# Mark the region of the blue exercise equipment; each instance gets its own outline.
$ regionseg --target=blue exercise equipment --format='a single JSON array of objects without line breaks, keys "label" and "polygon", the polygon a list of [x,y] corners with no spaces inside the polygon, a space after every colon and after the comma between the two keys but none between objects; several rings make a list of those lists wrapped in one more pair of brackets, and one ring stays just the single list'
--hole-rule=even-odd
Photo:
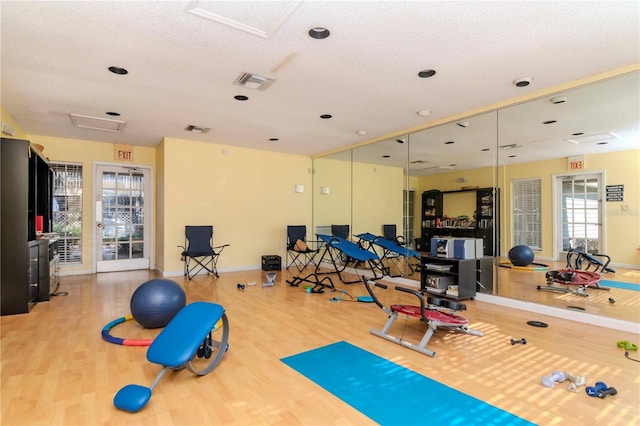
[{"label": "blue exercise equipment", "polygon": [[[385,259],[392,262],[399,274],[391,275],[390,268],[387,271],[391,277],[411,276],[419,267],[421,260],[421,256],[419,252],[410,248],[400,245],[393,241],[370,233],[362,233],[355,236],[360,239],[360,246],[373,252],[379,255],[382,263]],[[401,264],[403,260],[406,260],[406,266],[409,268],[408,272],[402,272]],[[382,254],[376,253],[375,246],[382,248]],[[414,265],[409,262],[410,258],[414,260]]]},{"label": "blue exercise equipment", "polygon": [[131,297],[130,306],[131,314],[136,321],[145,328],[161,328],[166,326],[169,322],[186,304],[186,294],[180,285],[173,281],[165,279],[153,279],[145,282],[136,289]]},{"label": "blue exercise equipment", "polygon": [[[341,281],[346,284],[359,283],[361,279],[347,280],[343,273],[348,268],[352,268],[357,275],[356,267],[361,264],[368,268],[373,274],[372,280],[376,280],[381,278],[385,275],[389,275],[387,268],[385,268],[377,254],[362,248],[356,244],[341,237],[337,236],[330,236],[322,234],[317,234],[318,239],[323,243],[324,251],[320,259],[317,263],[315,274],[326,274],[337,273]],[[328,255],[327,259],[333,267],[331,271],[321,273],[320,268],[323,261]]]},{"label": "blue exercise equipment", "polygon": [[113,402],[116,408],[130,412],[136,412],[143,408],[151,398],[152,391],[167,371],[185,368],[199,376],[205,375],[212,371],[221,361],[228,348],[228,341],[229,331],[228,320],[223,307],[217,304],[206,302],[194,302],[184,307],[167,325],[148,348],[147,353],[147,360],[163,367],[149,387],[133,384],[127,385],[118,391],[114,398]]},{"label": "blue exercise equipment", "polygon": [[517,245],[510,249],[508,253],[508,257],[511,262],[514,266],[518,266],[522,267],[527,266],[533,262],[534,258],[534,254],[532,250],[529,246],[523,245]]}]

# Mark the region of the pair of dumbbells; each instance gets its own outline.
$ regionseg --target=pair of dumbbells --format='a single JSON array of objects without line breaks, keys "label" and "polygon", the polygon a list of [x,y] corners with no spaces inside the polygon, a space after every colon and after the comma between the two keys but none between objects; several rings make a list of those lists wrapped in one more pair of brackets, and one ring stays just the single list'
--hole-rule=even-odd
[{"label": "pair of dumbbells", "polygon": [[603,382],[596,382],[594,387],[589,386],[585,388],[586,394],[592,397],[597,397],[603,399],[609,396],[613,396],[617,394],[617,390],[613,387],[609,387]]},{"label": "pair of dumbbells", "polygon": [[549,388],[553,388],[556,382],[560,383],[567,380],[571,382],[570,383],[567,389],[573,392],[578,392],[578,387],[586,384],[586,380],[584,376],[574,376],[569,372],[564,372],[556,370],[552,372],[552,374],[548,376],[543,376],[541,379],[541,384],[545,387]]}]

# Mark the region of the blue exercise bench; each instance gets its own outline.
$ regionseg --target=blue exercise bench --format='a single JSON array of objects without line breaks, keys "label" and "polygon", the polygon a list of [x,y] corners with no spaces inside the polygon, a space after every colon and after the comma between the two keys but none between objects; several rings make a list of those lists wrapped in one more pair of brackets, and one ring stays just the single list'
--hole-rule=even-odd
[{"label": "blue exercise bench", "polygon": [[[346,284],[359,283],[361,279],[346,281],[342,274],[348,266],[354,268],[360,263],[366,264],[373,274],[372,280],[377,280],[388,274],[381,262],[379,256],[375,253],[364,249],[352,242],[340,237],[317,234],[318,239],[324,244],[324,251],[316,267],[316,274],[337,273],[341,281]],[[328,272],[321,272],[319,269],[326,255],[333,266],[333,270]],[[340,262],[340,255],[341,253],[346,261]]]},{"label": "blue exercise bench", "polygon": [[[154,340],[147,350],[147,360],[163,367],[149,387],[132,384],[125,386],[117,392],[113,401],[116,408],[130,412],[137,412],[145,406],[151,397],[152,391],[167,371],[185,368],[197,375],[205,375],[212,371],[221,361],[228,347],[228,338],[229,332],[228,321],[223,306],[207,302],[195,302],[183,307]],[[194,360],[201,359],[208,360],[214,358],[201,369]],[[214,333],[221,336],[219,341],[213,340]]]},{"label": "blue exercise bench", "polygon": [[[388,274],[392,277],[411,276],[419,267],[421,260],[421,256],[419,252],[410,248],[400,245],[393,241],[370,233],[362,233],[355,236],[361,240],[361,246],[377,254],[375,248],[376,245],[382,249],[381,261],[388,260],[395,265],[395,269],[400,273],[396,275]],[[400,262],[406,258],[406,264],[410,270],[406,273],[402,273]],[[408,261],[412,258],[417,260],[417,264],[413,265]]]}]

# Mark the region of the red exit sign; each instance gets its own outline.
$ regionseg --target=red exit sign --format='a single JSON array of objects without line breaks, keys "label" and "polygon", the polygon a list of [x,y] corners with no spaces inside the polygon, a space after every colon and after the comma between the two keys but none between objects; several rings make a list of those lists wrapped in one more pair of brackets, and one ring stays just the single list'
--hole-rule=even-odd
[{"label": "red exit sign", "polygon": [[573,171],[577,170],[581,170],[585,169],[584,156],[574,156],[572,157],[568,157],[568,166],[569,170]]},{"label": "red exit sign", "polygon": [[133,161],[133,146],[131,145],[115,144],[115,151],[114,156],[116,160],[125,161]]}]

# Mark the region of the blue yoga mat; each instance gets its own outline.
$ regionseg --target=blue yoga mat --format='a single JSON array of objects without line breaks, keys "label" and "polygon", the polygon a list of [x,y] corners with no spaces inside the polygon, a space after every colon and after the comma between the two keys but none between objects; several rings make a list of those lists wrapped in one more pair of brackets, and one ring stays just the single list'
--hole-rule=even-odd
[{"label": "blue yoga mat", "polygon": [[526,420],[457,390],[442,384],[346,342],[342,341],[295,355],[280,360],[286,364],[381,425],[458,425],[462,426],[479,425],[503,425],[516,426],[533,424]]},{"label": "blue yoga mat", "polygon": [[636,291],[640,291],[640,284],[627,283],[623,282],[614,281],[606,280],[600,280],[599,285],[603,287],[608,287],[629,290]]}]

